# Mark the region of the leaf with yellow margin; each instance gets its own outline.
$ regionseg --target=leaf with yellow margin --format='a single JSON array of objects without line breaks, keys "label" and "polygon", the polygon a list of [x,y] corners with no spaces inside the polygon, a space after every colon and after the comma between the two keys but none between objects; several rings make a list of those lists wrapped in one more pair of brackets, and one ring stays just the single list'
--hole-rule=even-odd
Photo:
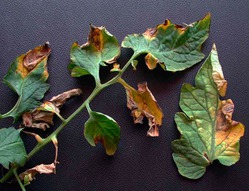
[{"label": "leaf with yellow margin", "polygon": [[154,28],[150,28],[146,30],[143,34],[134,34],[126,36],[122,43],[122,47],[127,48],[132,48],[137,55],[142,54],[147,54],[145,58],[146,63],[149,69],[154,69],[157,65],[159,63],[161,67],[165,70],[174,72],[183,70],[190,67],[199,62],[203,59],[205,55],[201,51],[201,46],[206,39],[208,38],[210,25],[211,15],[207,14],[202,20],[198,21],[186,26],[181,26],[174,24],[172,24],[170,20],[166,20],[165,23],[161,24]]},{"label": "leaf with yellow margin", "polygon": [[234,105],[231,99],[220,101],[219,95],[224,96],[226,92],[227,83],[223,75],[221,66],[219,62],[217,51],[215,45],[214,46],[209,56],[197,74],[195,80],[196,87],[194,87],[189,84],[185,84],[182,86],[180,100],[180,106],[183,112],[176,113],[175,120],[177,127],[181,134],[181,138],[172,142],[173,158],[178,168],[179,173],[184,176],[191,179],[199,179],[205,172],[207,167],[216,159],[222,164],[228,166],[232,165],[238,161],[240,157],[239,148],[239,140],[244,134],[244,126],[242,123],[232,120],[232,116],[234,109]]},{"label": "leaf with yellow margin", "polygon": [[49,88],[49,84],[45,83],[48,77],[47,64],[47,59],[50,54],[51,50],[48,45],[48,43],[44,44],[46,45],[39,46],[16,58],[16,59],[11,65],[8,72],[4,78],[4,82],[18,94],[19,98],[15,106],[7,113],[2,115],[2,117],[13,117],[16,121],[22,113],[28,110],[33,109],[41,104],[39,100],[43,98],[45,93]]}]

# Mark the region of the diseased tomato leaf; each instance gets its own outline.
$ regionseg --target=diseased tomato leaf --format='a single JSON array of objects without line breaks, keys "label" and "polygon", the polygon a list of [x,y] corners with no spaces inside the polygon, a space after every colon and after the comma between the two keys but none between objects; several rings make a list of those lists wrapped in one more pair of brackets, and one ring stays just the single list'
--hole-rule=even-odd
[{"label": "diseased tomato leaf", "polygon": [[128,48],[132,48],[136,54],[142,54],[147,53],[145,60],[147,65],[149,69],[153,69],[157,66],[157,62],[165,70],[174,72],[183,70],[190,67],[199,62],[204,58],[204,54],[201,51],[201,46],[208,37],[209,33],[210,21],[211,16],[207,13],[206,17],[199,21],[193,23],[185,27],[173,24],[167,19],[164,23],[154,28],[150,28],[146,30],[144,34],[135,34],[126,36],[122,43],[122,47]]},{"label": "diseased tomato leaf", "polygon": [[7,169],[9,169],[10,162],[12,164],[17,164],[22,166],[25,164],[27,155],[24,144],[20,136],[20,131],[22,130],[16,130],[15,128],[11,127],[9,128],[4,128],[0,129],[0,164],[1,164]]},{"label": "diseased tomato leaf", "polygon": [[40,106],[31,111],[27,112],[25,112],[22,116],[23,123],[19,126],[24,128],[26,128],[24,127],[41,129],[45,131],[48,128],[53,124],[54,113],[56,113],[59,117],[60,109],[63,106],[67,100],[74,96],[77,96],[82,94],[82,93],[81,89],[74,89],[67,91],[60,94],[51,98],[50,101],[46,101]]},{"label": "diseased tomato leaf", "polygon": [[185,84],[182,86],[180,100],[180,106],[183,112],[180,112],[175,115],[175,120],[177,127],[181,134],[181,138],[172,142],[173,158],[178,168],[179,173],[184,176],[191,179],[199,179],[205,172],[207,167],[216,159],[223,165],[229,166],[237,162],[240,158],[239,147],[239,142],[240,138],[244,133],[244,125],[239,122],[232,120],[232,115],[234,108],[234,104],[230,99],[221,101],[219,95],[224,96],[226,91],[227,83],[223,76],[222,69],[219,62],[215,44],[209,56],[197,74],[195,80],[196,87],[194,87],[189,84]]},{"label": "diseased tomato leaf", "polygon": [[55,174],[56,165],[53,163],[49,164],[41,164],[34,167],[30,169],[28,169],[24,172],[19,175],[20,181],[21,179],[24,183],[24,186],[26,186],[30,184],[33,179],[34,181],[36,174],[53,174],[53,173]]},{"label": "diseased tomato leaf", "polygon": [[18,57],[11,65],[8,72],[4,78],[4,82],[18,94],[19,98],[15,106],[7,113],[1,116],[6,117],[13,117],[15,121],[19,118],[22,113],[26,111],[34,108],[40,105],[40,101],[39,100],[43,98],[45,93],[49,88],[49,84],[45,83],[48,77],[47,64],[47,60],[51,50],[47,44],[37,47],[34,49],[29,51],[25,54]]},{"label": "diseased tomato leaf", "polygon": [[100,65],[105,66],[105,63],[115,63],[116,59],[120,54],[120,47],[118,43],[116,38],[111,34],[103,27],[97,27],[90,25],[90,33],[88,38],[88,42],[79,47],[77,42],[74,43],[71,48],[70,57],[71,61],[68,67],[73,77],[79,77],[85,75],[92,75],[96,81],[99,81],[99,73]]},{"label": "diseased tomato leaf", "polygon": [[105,149],[107,155],[114,155],[117,149],[120,138],[120,127],[114,119],[102,113],[98,112],[91,111],[90,114],[90,118],[86,121],[84,131],[84,135],[90,145],[95,146],[98,142],[102,143]]},{"label": "diseased tomato leaf", "polygon": [[148,120],[148,122],[150,127],[148,131],[147,130],[147,135],[153,137],[159,136],[159,127],[162,125],[163,113],[162,111],[150,90],[148,89],[147,84],[146,82],[138,84],[138,90],[136,90],[123,81],[122,82],[121,84],[125,87],[127,96],[127,106],[131,111],[131,115],[133,116],[134,122],[134,123],[138,123],[142,124],[143,123],[143,119],[145,116]]}]

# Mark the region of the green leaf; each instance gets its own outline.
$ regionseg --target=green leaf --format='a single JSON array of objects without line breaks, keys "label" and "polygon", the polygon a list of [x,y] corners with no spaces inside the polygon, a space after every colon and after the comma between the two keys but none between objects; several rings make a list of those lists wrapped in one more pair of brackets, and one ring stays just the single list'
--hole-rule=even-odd
[{"label": "green leaf", "polygon": [[20,131],[22,130],[16,130],[15,128],[12,127],[8,128],[4,128],[0,129],[0,163],[7,169],[9,169],[10,162],[12,164],[17,164],[22,166],[25,164],[27,155],[24,144],[20,136]]},{"label": "green leaf", "polygon": [[102,143],[105,149],[107,155],[112,155],[116,152],[120,138],[120,128],[116,121],[112,118],[102,113],[98,112],[90,111],[90,117],[85,124],[84,134],[86,138],[90,145],[95,146],[98,142]]},{"label": "green leaf", "polygon": [[181,134],[181,138],[172,142],[173,158],[178,168],[179,173],[184,176],[191,179],[198,179],[205,173],[206,169],[216,158],[221,164],[229,166],[237,162],[240,158],[239,147],[239,142],[240,138],[244,133],[244,125],[239,122],[232,120],[232,114],[234,109],[234,105],[231,99],[221,101],[219,98],[219,94],[224,96],[225,94],[227,84],[223,77],[222,70],[218,58],[216,47],[214,46],[209,56],[197,74],[195,80],[196,87],[194,87],[189,84],[185,84],[182,86],[180,98],[180,106],[183,112],[176,113],[175,120],[177,127]]},{"label": "green leaf", "polygon": [[149,69],[154,69],[157,65],[158,62],[164,70],[173,71],[180,71],[190,67],[199,62],[204,58],[204,54],[201,51],[201,46],[208,37],[209,33],[210,21],[210,13],[206,17],[201,20],[184,27],[177,25],[173,24],[167,19],[164,24],[159,25],[155,28],[151,28],[147,29],[145,33],[141,34],[135,34],[126,36],[122,43],[122,47],[128,48],[132,48],[136,54],[140,54],[147,53],[145,60],[147,65]]},{"label": "green leaf", "polygon": [[49,85],[45,83],[48,77],[47,64],[47,60],[51,50],[48,46],[48,44],[44,44],[46,45],[36,47],[35,49],[31,50],[24,54],[16,58],[16,59],[11,65],[8,72],[4,78],[4,82],[18,94],[19,98],[15,106],[7,113],[1,116],[6,117],[13,117],[16,121],[22,113],[28,110],[35,108],[41,104],[39,100],[43,98],[45,93],[49,89]]},{"label": "green leaf", "polygon": [[85,75],[92,75],[96,81],[99,81],[99,73],[100,65],[105,66],[105,63],[114,63],[116,59],[120,54],[120,48],[116,38],[111,34],[103,27],[97,27],[90,25],[90,33],[88,38],[88,42],[79,47],[77,42],[74,43],[71,48],[70,57],[71,61],[68,67],[73,77],[79,77]]}]

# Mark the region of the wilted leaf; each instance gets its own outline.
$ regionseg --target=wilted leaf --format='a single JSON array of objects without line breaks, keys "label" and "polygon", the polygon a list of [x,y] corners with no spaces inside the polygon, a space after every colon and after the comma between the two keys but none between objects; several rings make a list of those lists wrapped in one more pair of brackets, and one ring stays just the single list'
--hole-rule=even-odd
[{"label": "wilted leaf", "polygon": [[159,128],[162,124],[163,113],[157,102],[151,92],[148,88],[146,82],[138,84],[138,90],[136,90],[123,81],[121,84],[125,87],[127,96],[127,106],[131,111],[131,115],[132,115],[134,119],[134,123],[143,123],[143,119],[145,116],[148,120],[148,122],[150,127],[147,133],[148,136],[153,136],[151,137],[159,136]]},{"label": "wilted leaf", "polygon": [[82,90],[77,88],[78,89],[73,89],[62,93],[58,95],[51,98],[50,101],[54,103],[56,107],[60,108],[64,105],[66,101],[72,97],[81,95],[82,94]]},{"label": "wilted leaf", "polygon": [[136,54],[142,54],[147,53],[145,60],[147,65],[149,69],[154,69],[157,65],[158,62],[164,70],[173,71],[180,71],[190,67],[199,62],[204,58],[204,54],[201,51],[201,46],[208,37],[209,33],[210,21],[210,13],[205,18],[192,24],[185,27],[173,24],[167,19],[163,24],[159,25],[155,28],[151,28],[147,29],[145,33],[141,34],[135,34],[126,36],[122,43],[122,47],[128,48],[132,48]]},{"label": "wilted leaf", "polygon": [[68,67],[70,69],[72,77],[78,77],[89,74],[93,76],[95,80],[99,81],[99,73],[100,65],[106,65],[103,63],[114,63],[116,59],[120,53],[120,48],[118,43],[115,37],[108,32],[104,27],[96,27],[91,25],[90,29],[90,33],[88,38],[88,42],[79,47],[77,42],[74,43],[71,48],[70,57],[71,61]]},{"label": "wilted leaf", "polygon": [[36,128],[40,129],[45,130],[51,126],[49,125],[53,125],[53,121],[54,113],[57,112],[57,116],[59,114],[60,110],[59,110],[64,104],[67,100],[74,96],[77,96],[83,93],[80,89],[72,89],[56,96],[52,97],[49,102],[46,102],[39,107],[30,112],[27,112],[22,115],[23,123],[22,121],[21,127],[25,127]]},{"label": "wilted leaf", "polygon": [[230,99],[222,101],[219,100],[219,94],[224,95],[226,88],[226,83],[222,86],[220,86],[220,82],[217,82],[217,74],[222,77],[222,81],[225,82],[219,62],[217,52],[215,46],[195,78],[196,87],[194,87],[189,84],[184,84],[181,91],[180,102],[180,106],[183,111],[176,114],[174,119],[181,134],[181,138],[172,142],[173,156],[175,162],[181,175],[193,179],[200,178],[205,173],[206,169],[214,160],[218,159],[221,164],[229,166],[237,162],[240,158],[239,149],[239,139],[244,133],[244,126],[240,122],[232,121],[232,115],[234,108],[234,104]]},{"label": "wilted leaf", "polygon": [[56,107],[56,106],[53,102],[49,101],[45,101],[40,107],[36,108],[36,110],[41,111],[45,111],[57,114],[58,116],[60,112],[60,111],[58,107]]},{"label": "wilted leaf", "polygon": [[30,183],[35,177],[37,173],[42,174],[51,174],[55,173],[55,168],[56,168],[54,163],[50,163],[52,164],[41,164],[36,166],[32,168],[27,170],[19,175],[20,179],[24,181],[24,182],[25,187],[26,185],[30,184]]},{"label": "wilted leaf", "polygon": [[2,116],[7,117],[13,117],[16,121],[20,115],[24,112],[28,110],[32,109],[40,105],[39,99],[42,99],[45,93],[49,89],[49,85],[45,83],[48,77],[47,64],[47,60],[51,50],[48,46],[48,44],[44,44],[46,45],[36,47],[36,48],[27,52],[27,53],[20,56],[13,62],[8,72],[4,78],[4,82],[18,94],[19,98],[15,106],[7,113]]},{"label": "wilted leaf", "polygon": [[7,169],[9,169],[10,162],[12,164],[24,165],[26,161],[26,157],[27,155],[24,144],[20,136],[20,131],[22,130],[16,130],[15,128],[11,127],[9,128],[4,128],[0,129],[0,164],[1,164]]},{"label": "wilted leaf", "polygon": [[85,137],[89,143],[90,145],[95,146],[98,142],[102,143],[105,149],[107,155],[112,155],[116,152],[120,138],[120,128],[116,121],[112,118],[102,113],[98,112],[91,111],[90,113],[90,117],[85,124],[84,133]]}]

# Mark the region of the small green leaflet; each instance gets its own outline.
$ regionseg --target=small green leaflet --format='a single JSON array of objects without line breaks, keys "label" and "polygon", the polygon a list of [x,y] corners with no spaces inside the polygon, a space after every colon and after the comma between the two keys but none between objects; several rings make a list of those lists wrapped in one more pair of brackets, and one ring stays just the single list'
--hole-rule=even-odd
[{"label": "small green leaflet", "polygon": [[225,96],[227,83],[223,76],[222,69],[220,65],[215,44],[209,56],[197,74],[195,80],[196,87],[194,87],[189,84],[185,84],[182,86],[180,98],[180,106],[183,112],[176,113],[175,120],[177,127],[181,134],[181,138],[172,142],[173,158],[177,166],[179,173],[184,176],[191,179],[197,179],[203,176],[207,168],[216,158],[222,164],[228,166],[232,165],[238,161],[240,157],[239,148],[239,141],[244,133],[244,125],[239,122],[231,120],[234,108],[233,100],[220,100],[218,95]]},{"label": "small green leaflet", "polygon": [[20,56],[12,63],[8,71],[8,72],[4,78],[4,82],[20,96],[15,106],[7,113],[1,116],[4,117],[13,117],[15,121],[19,118],[22,113],[28,110],[35,108],[41,104],[39,100],[43,98],[45,93],[49,88],[49,84],[45,83],[48,77],[47,64],[47,60],[51,50],[47,44],[37,47],[36,48],[27,52],[27,53]]},{"label": "small green leaflet", "polygon": [[98,112],[91,111],[90,113],[90,117],[85,124],[84,134],[86,138],[90,145],[95,146],[98,142],[102,143],[105,149],[107,155],[112,155],[116,152],[120,138],[120,128],[116,121],[112,118],[102,113]]},{"label": "small green leaflet", "polygon": [[27,154],[25,148],[24,144],[20,136],[20,131],[22,130],[16,130],[15,128],[12,127],[8,128],[4,128],[0,129],[0,163],[7,169],[9,169],[9,163],[16,164],[23,166],[25,163]]},{"label": "small green leaflet", "polygon": [[120,54],[120,47],[115,37],[108,32],[104,27],[96,27],[91,25],[90,29],[90,33],[88,38],[88,42],[79,47],[77,42],[74,43],[71,48],[70,57],[71,61],[68,67],[71,72],[71,77],[79,77],[85,75],[92,75],[96,81],[99,81],[99,73],[100,65],[105,66],[105,63],[114,63],[116,59]]},{"label": "small green leaflet", "polygon": [[201,51],[201,46],[206,39],[208,38],[210,25],[210,14],[208,14],[201,20],[193,23],[185,27],[173,24],[167,19],[164,24],[159,25],[155,28],[151,28],[147,29],[145,33],[141,34],[134,34],[126,36],[122,43],[122,47],[127,48],[132,48],[137,55],[147,53],[145,60],[147,65],[149,69],[154,69],[157,65],[158,62],[163,69],[174,72],[183,70],[190,67],[199,62],[204,58],[204,54]]}]

